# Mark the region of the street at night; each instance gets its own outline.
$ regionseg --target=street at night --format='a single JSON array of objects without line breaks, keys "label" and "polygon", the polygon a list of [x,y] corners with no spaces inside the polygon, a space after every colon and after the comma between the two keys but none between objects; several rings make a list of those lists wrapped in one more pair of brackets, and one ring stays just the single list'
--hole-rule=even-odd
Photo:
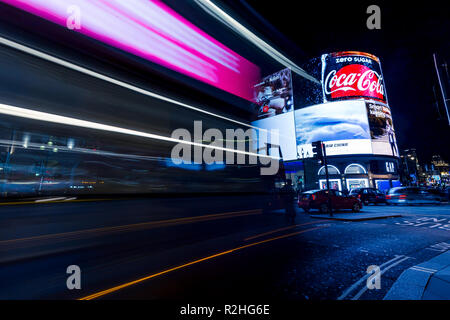
[{"label": "street at night", "polygon": [[[0,302],[12,305],[15,311],[28,310],[21,305],[30,302],[47,310],[46,303],[67,303],[87,317],[87,306],[138,312],[124,305],[137,299],[148,317],[159,319],[298,319],[312,311],[316,318],[323,312],[364,315],[380,306],[418,305],[450,300],[450,72],[450,23],[448,2],[433,0],[424,4],[357,1],[302,2],[249,0],[0,0]],[[363,313],[354,313],[354,306],[368,307]]]},{"label": "street at night", "polygon": [[[239,211],[227,205],[227,199],[186,198],[177,200],[167,199],[97,200],[3,206],[2,238],[0,242],[2,253],[2,266],[1,277],[4,290],[1,297],[17,299],[181,299],[188,297],[194,301],[223,301],[228,297],[241,298],[250,297],[254,300],[269,301],[275,299],[382,299],[402,272],[441,254],[450,248],[450,206],[412,206],[398,207],[381,205],[365,207],[359,215],[382,212],[402,215],[400,217],[358,221],[347,221],[312,218],[299,210],[294,224],[288,223],[281,212],[263,213],[261,209],[246,207],[244,198]],[[82,289],[76,292],[67,290],[65,267],[76,262],[83,271]],[[381,266],[381,290],[366,289],[367,268],[372,265]],[[334,214],[333,219],[349,215],[343,210]],[[177,209],[179,205],[194,208],[188,212]],[[433,292],[431,299],[439,296],[440,292]],[[61,222],[64,229],[54,227]],[[104,223],[107,214],[109,223]],[[17,239],[17,234],[26,235]]]}]

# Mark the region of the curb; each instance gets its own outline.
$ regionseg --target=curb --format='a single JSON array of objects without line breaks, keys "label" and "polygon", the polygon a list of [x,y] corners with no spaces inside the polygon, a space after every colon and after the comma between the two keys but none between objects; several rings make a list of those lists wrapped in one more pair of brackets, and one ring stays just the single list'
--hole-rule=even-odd
[{"label": "curb", "polygon": [[[339,217],[338,215],[331,216],[327,215],[310,215],[311,218],[318,219],[336,220],[341,221],[360,221],[375,220],[380,219],[391,218],[402,217],[402,215],[400,214],[386,214],[384,215],[376,214],[369,216],[354,216],[356,217],[348,216],[343,216]],[[352,214],[355,215],[359,215],[357,214]]]},{"label": "curb", "polygon": [[433,258],[418,265],[411,267],[403,272],[395,282],[382,300],[450,300],[450,282],[441,278],[450,272],[450,251],[447,251]]}]

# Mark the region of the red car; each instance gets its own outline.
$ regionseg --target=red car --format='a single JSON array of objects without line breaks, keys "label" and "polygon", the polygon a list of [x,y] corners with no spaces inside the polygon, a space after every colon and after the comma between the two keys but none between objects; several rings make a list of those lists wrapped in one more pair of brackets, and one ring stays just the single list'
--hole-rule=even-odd
[{"label": "red car", "polygon": [[346,196],[341,192],[337,190],[312,190],[303,193],[299,195],[298,202],[298,206],[308,213],[312,209],[318,209],[322,213],[328,213],[328,207],[327,205],[328,201],[328,191],[331,202],[332,210],[350,209],[354,212],[359,212],[363,206],[361,201],[357,198],[353,196]]}]

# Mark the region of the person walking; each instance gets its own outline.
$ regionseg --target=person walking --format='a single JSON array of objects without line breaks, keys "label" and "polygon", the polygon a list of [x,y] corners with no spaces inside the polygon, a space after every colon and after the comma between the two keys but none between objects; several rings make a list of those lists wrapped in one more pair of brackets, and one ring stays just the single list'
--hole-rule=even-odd
[{"label": "person walking", "polygon": [[288,179],[287,179],[285,184],[281,190],[281,194],[284,208],[285,208],[286,220],[293,224],[295,221],[296,213],[294,205],[295,195],[295,191],[292,186],[292,180]]}]

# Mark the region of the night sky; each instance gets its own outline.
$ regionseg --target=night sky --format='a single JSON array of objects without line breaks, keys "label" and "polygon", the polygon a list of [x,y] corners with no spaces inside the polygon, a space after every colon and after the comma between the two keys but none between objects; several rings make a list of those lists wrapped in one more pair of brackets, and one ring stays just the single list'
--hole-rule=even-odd
[{"label": "night sky", "polygon": [[[224,2],[267,39],[271,40],[274,45],[295,61],[300,63],[306,59],[318,56],[323,53],[345,50],[357,50],[376,54],[381,60],[389,104],[391,108],[400,150],[416,147],[420,162],[429,162],[433,154],[441,154],[445,159],[450,160],[450,128],[444,112],[441,120],[434,104],[433,84],[437,84],[432,53],[436,52],[450,64],[450,5],[444,1],[404,2],[393,6],[394,1],[385,2],[337,1],[287,1],[232,0]],[[366,21],[369,16],[365,11],[370,4],[378,4],[381,9],[381,30],[369,30],[366,26]],[[263,20],[257,18],[255,14],[266,20],[267,26]],[[276,30],[272,30],[268,24],[274,26]]]}]

